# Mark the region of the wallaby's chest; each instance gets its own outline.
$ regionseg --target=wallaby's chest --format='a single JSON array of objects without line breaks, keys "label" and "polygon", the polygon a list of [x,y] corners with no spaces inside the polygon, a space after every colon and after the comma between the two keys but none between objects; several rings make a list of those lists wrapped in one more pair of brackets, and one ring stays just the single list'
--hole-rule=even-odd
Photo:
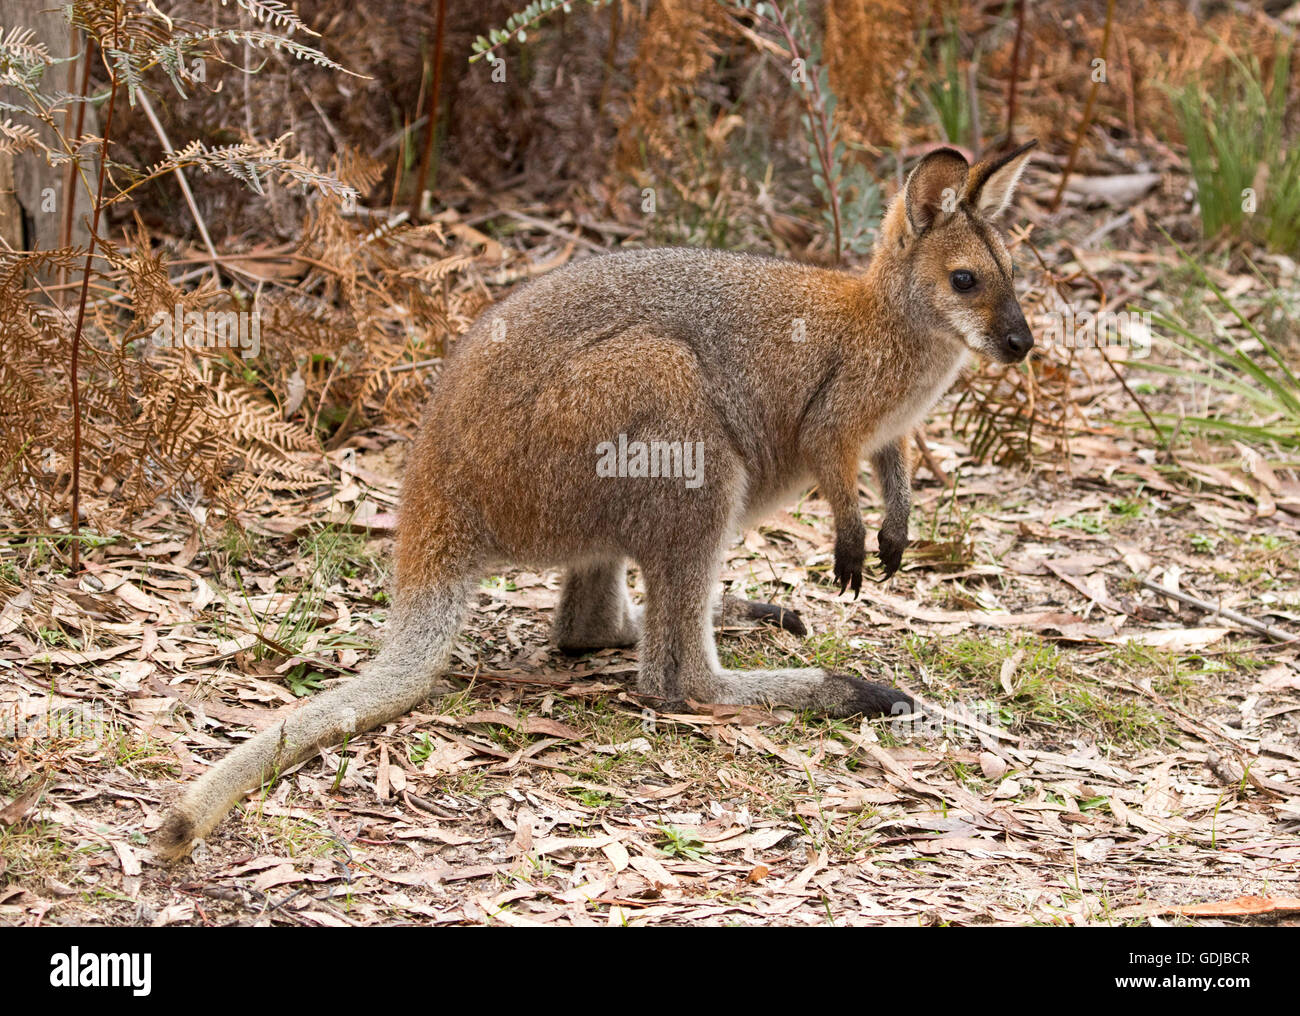
[{"label": "wallaby's chest", "polygon": [[965,350],[948,357],[937,357],[925,366],[922,373],[901,391],[898,398],[883,412],[868,438],[866,451],[870,453],[905,435],[919,424],[934,405],[952,385],[966,360]]}]

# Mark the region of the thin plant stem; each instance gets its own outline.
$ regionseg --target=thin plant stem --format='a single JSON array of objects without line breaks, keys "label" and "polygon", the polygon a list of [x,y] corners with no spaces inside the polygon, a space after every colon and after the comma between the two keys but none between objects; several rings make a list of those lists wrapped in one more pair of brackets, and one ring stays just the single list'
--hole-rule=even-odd
[{"label": "thin plant stem", "polygon": [[[77,316],[72,339],[71,362],[71,395],[73,427],[71,514],[72,543],[71,552],[71,571],[75,574],[80,568],[80,477],[81,431],[80,394],[78,374],[80,347],[83,333],[89,285],[102,210],[109,148],[118,88],[118,73],[111,61],[107,61],[110,77],[110,89],[104,130],[101,145],[101,154],[91,228],[83,274]],[[120,46],[120,7],[114,6],[113,40],[115,49]]]}]

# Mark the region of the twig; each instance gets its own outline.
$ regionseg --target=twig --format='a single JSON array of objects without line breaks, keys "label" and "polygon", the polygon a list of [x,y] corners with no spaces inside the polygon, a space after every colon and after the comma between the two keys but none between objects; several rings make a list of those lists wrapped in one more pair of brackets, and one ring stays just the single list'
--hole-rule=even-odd
[{"label": "twig", "polygon": [[1115,217],[1093,231],[1080,241],[1077,246],[1081,249],[1086,250],[1094,248],[1097,243],[1111,232],[1131,222],[1134,216],[1131,209]]},{"label": "twig", "polygon": [[942,469],[928,445],[921,428],[917,428],[914,432],[914,440],[917,447],[920,452],[927,467],[935,478],[946,488],[951,488],[953,484],[952,478]]},{"label": "twig", "polygon": [[443,358],[439,357],[435,357],[418,361],[410,362],[388,368],[388,372],[394,374],[423,368],[437,365],[443,362]]},{"label": "twig", "polygon": [[1017,91],[1020,71],[1020,57],[1025,18],[1025,0],[1016,0],[1016,31],[1013,45],[1011,75],[1008,89],[1006,131],[1005,144],[1009,147],[1012,143],[1016,110]]},{"label": "twig", "polygon": [[437,23],[435,31],[434,60],[428,118],[425,129],[424,144],[409,211],[412,221],[418,221],[421,210],[424,191],[427,183],[437,125],[443,67],[444,43],[446,16],[446,0],[437,0]]},{"label": "twig", "polygon": [[[59,238],[59,247],[65,249],[70,247],[74,214],[76,203],[75,190],[78,165],[76,159],[70,159],[64,176],[63,209]],[[82,59],[82,73],[78,96],[75,130],[71,134],[71,139],[79,139],[83,133],[85,112],[89,87],[89,75],[93,40],[88,33]],[[57,278],[61,285],[67,282],[67,268],[60,267]],[[78,29],[71,27],[73,48],[78,35]],[[69,65],[70,82],[76,65]],[[64,124],[71,127],[71,110]]]},{"label": "twig", "polygon": [[1032,468],[1034,457],[1033,437],[1035,424],[1037,420],[1036,408],[1037,404],[1037,380],[1032,360],[1026,360],[1026,375],[1028,379],[1025,389],[1027,402],[1027,422],[1025,440],[1025,451],[1030,465]]},{"label": "twig", "polygon": [[439,817],[448,819],[459,817],[455,812],[440,806],[408,790],[403,790],[402,795],[407,804],[416,810],[420,810]]},{"label": "twig", "polygon": [[611,5],[611,27],[599,100],[598,108],[602,110],[608,110],[610,91],[614,74],[616,70],[616,63],[622,24],[622,3]]},{"label": "twig", "polygon": [[576,233],[565,230],[540,218],[509,208],[500,208],[497,213],[509,216],[527,225],[584,247],[596,253],[607,253],[607,249],[587,239]]},{"label": "twig", "polygon": [[[1130,398],[1138,407],[1157,439],[1158,445],[1164,443],[1164,437],[1142,400],[1131,388],[1109,356],[1104,345],[1099,343],[1096,347],[1101,354],[1103,359]],[[1165,449],[1171,457],[1173,456],[1172,443]]]},{"label": "twig", "polygon": [[1179,590],[1171,589],[1144,578],[1140,581],[1144,588],[1209,613],[1215,614],[1276,641],[1289,642],[1300,641],[1300,637],[1258,621],[1227,608],[1222,607]]},{"label": "twig", "polygon": [[[1095,103],[1101,80],[1094,79],[1088,95],[1082,120],[1073,142],[1066,165],[1049,208],[1054,212],[1060,205],[1067,182],[1073,171],[1083,137],[1091,123]],[[1101,58],[1104,64],[1111,31],[1115,2],[1108,0],[1101,51]]]},{"label": "twig", "polygon": [[[491,683],[500,683],[539,686],[559,690],[573,687],[575,680],[556,681],[547,679],[522,677],[494,672],[479,671],[473,674],[463,672],[449,671],[444,674],[445,677],[474,682],[485,681]],[[578,680],[603,676],[596,674],[581,674],[573,676]],[[649,698],[659,698],[655,696],[637,696]]]},{"label": "twig", "polygon": [[429,117],[425,114],[399,130],[390,135],[368,153],[371,158],[376,159],[383,154],[386,150],[404,139],[411,132],[420,128],[428,121]]},{"label": "twig", "polygon": [[[220,280],[219,257],[212,242],[204,220],[199,211],[183,170],[179,165],[173,169],[186,202],[195,221],[204,244],[209,253],[212,270],[219,284]],[[165,154],[172,155],[175,151],[165,131],[154,110],[145,90],[141,89],[137,93],[142,108],[154,131],[163,147]]]}]

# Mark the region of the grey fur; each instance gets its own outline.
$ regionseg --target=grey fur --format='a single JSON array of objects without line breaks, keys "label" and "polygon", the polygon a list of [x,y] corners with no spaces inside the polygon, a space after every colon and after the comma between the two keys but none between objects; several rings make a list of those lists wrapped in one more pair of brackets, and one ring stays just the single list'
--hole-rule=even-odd
[{"label": "grey fur", "polygon": [[625,560],[572,567],[566,574],[560,600],[554,617],[553,636],[556,645],[562,650],[577,652],[605,648],[618,648],[634,646],[640,637],[641,609],[632,603],[628,595]]},{"label": "grey fur", "polygon": [[[577,653],[607,648],[624,648],[635,646],[641,637],[643,608],[632,603],[628,593],[625,561],[571,567],[566,573],[560,599],[553,622],[553,640],[560,650]],[[781,627],[801,637],[808,633],[797,611],[768,603],[724,595],[712,605],[712,617],[714,626],[751,627],[761,622]]]},{"label": "grey fur", "polygon": [[881,487],[882,498],[885,504],[885,516],[878,539],[881,560],[887,576],[896,572],[901,565],[902,554],[908,543],[908,524],[911,507],[910,477],[901,441],[894,441],[872,454],[872,464]]}]

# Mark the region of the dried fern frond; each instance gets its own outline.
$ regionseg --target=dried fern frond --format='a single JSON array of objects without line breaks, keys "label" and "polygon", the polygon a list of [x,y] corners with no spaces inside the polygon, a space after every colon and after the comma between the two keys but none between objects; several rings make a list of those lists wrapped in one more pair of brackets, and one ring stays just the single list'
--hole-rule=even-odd
[{"label": "dried fern frond", "polygon": [[136,181],[120,198],[143,183],[181,168],[195,167],[205,172],[219,170],[237,179],[260,195],[265,194],[264,181],[273,175],[342,199],[356,201],[356,189],[317,169],[305,159],[286,156],[283,150],[291,134],[286,134],[271,142],[247,142],[211,148],[198,138],[148,168],[140,180]]},{"label": "dried fern frond", "polygon": [[896,99],[901,84],[899,76],[906,78],[911,64],[914,34],[923,15],[913,5],[897,0],[828,0],[825,9],[825,41],[823,52],[827,61],[831,89],[841,100],[836,112],[837,119],[852,136],[876,145],[892,145],[897,143],[902,111]]},{"label": "dried fern frond", "polygon": [[[316,450],[318,444],[301,427],[283,422],[273,408],[254,399],[249,392],[234,389],[228,375],[221,374],[212,392],[215,405],[231,428],[231,436],[238,445],[253,445],[254,441],[264,444],[272,452],[285,456],[292,451]],[[293,478],[302,478],[295,473]]]},{"label": "dried fern frond", "polygon": [[47,147],[40,139],[35,129],[29,126],[14,123],[11,119],[7,118],[0,122],[0,154],[27,151],[48,151]]},{"label": "dried fern frond", "polygon": [[333,159],[332,168],[333,174],[339,180],[353,187],[361,195],[368,194],[384,177],[387,167],[385,163],[380,160],[366,155],[351,146],[347,146]]},{"label": "dried fern frond", "polygon": [[684,102],[694,95],[696,82],[712,68],[721,50],[716,36],[725,25],[721,5],[699,3],[694,0],[663,0],[651,8],[645,22],[633,68],[635,83],[629,93],[630,110],[619,131],[618,160],[621,167],[634,167],[639,163],[642,144],[658,158],[671,162],[676,146],[672,128]]},{"label": "dried fern frond", "polygon": [[17,26],[13,26],[0,36],[0,77],[9,73],[15,64],[23,67],[53,63],[53,59],[44,43],[40,41],[33,42],[35,30]]},{"label": "dried fern frond", "polygon": [[[234,0],[237,6],[250,14],[256,22],[286,29],[290,33],[298,31],[308,35],[319,37],[319,33],[316,32],[299,19],[295,12],[279,0]],[[227,0],[221,0],[223,6],[227,5]]]},{"label": "dried fern frond", "polygon": [[337,72],[359,76],[328,57],[318,49],[284,36],[254,29],[212,28],[194,32],[174,35],[150,53],[151,61],[159,62],[166,56],[177,59],[183,54],[201,50],[207,52],[214,43],[224,42],[283,52],[299,60],[306,61]]},{"label": "dried fern frond", "polygon": [[[339,439],[377,419],[401,423],[414,420],[424,399],[428,363],[440,357],[447,334],[465,327],[488,299],[472,241],[449,238],[441,222],[381,227],[348,207],[382,181],[388,165],[350,148],[329,162],[290,152],[291,136],[232,144],[206,133],[145,169],[130,165],[131,151],[157,152],[152,143],[134,147],[114,127],[112,152],[125,163],[110,166],[105,200],[128,207],[137,189],[183,166],[221,174],[275,199],[278,183],[308,188],[328,199],[307,201],[308,223],[296,251],[275,250],[273,281],[255,293],[223,288],[215,274],[179,273],[167,262],[173,239],[152,240],[137,217],[135,233],[124,238],[117,223],[98,238],[84,325],[78,339],[81,444],[74,452],[69,397],[73,336],[68,305],[49,300],[36,281],[62,269],[75,278],[84,266],[85,252],[0,253],[0,505],[36,520],[67,512],[73,461],[80,462],[81,509],[90,525],[157,509],[160,497],[187,504],[203,501],[228,515],[263,490],[317,490],[328,476],[320,441]],[[229,46],[250,47],[337,71],[341,66],[301,42],[316,34],[281,0],[222,0],[261,27],[250,30],[185,23],[182,13],[200,10],[225,18],[218,8],[99,0],[71,0],[72,20],[96,42],[125,102],[161,83],[161,70],[187,89],[197,80],[181,70],[193,55],[224,60]],[[93,125],[77,138],[66,135],[65,109],[85,99],[54,87],[49,59],[28,30],[0,32],[0,71],[15,88],[0,105],[0,151],[31,150],[45,135],[32,116],[57,132],[58,148],[44,154],[49,162],[97,156],[105,146]],[[230,339],[225,322],[231,310],[260,313],[264,340],[260,350],[204,345]],[[185,319],[184,343],[168,347],[154,342],[158,313]],[[286,58],[263,63],[275,74],[291,64]],[[181,126],[180,139],[198,133]]]},{"label": "dried fern frond", "polygon": [[402,273],[404,278],[414,279],[429,283],[438,282],[454,274],[463,270],[475,262],[475,257],[463,254],[456,254]]}]

